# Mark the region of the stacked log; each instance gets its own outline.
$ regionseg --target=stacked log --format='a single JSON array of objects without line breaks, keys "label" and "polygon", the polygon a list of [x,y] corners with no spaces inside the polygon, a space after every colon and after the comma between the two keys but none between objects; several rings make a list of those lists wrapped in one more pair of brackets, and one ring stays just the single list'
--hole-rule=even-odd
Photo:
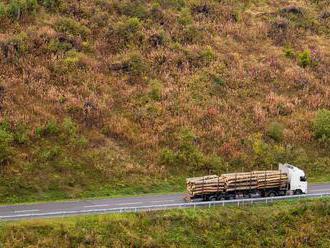
[{"label": "stacked log", "polygon": [[220,192],[224,191],[224,182],[222,178],[216,175],[212,175],[208,176],[200,177],[188,178],[186,179],[187,191],[192,195],[200,194],[203,193],[207,193]]},{"label": "stacked log", "polygon": [[287,174],[277,170],[275,171],[255,171],[249,172],[224,174],[220,176],[212,175],[201,177],[188,178],[186,181],[187,187],[187,191],[192,195],[196,195],[205,193],[226,192],[244,190],[262,189],[275,188],[281,188],[286,187],[288,180]]}]

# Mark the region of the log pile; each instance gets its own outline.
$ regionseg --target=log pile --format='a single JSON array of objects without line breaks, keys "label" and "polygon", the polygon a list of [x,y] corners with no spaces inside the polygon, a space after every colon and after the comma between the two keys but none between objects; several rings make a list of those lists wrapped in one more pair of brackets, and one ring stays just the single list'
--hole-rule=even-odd
[{"label": "log pile", "polygon": [[236,173],[224,174],[220,176],[212,175],[201,177],[188,178],[186,182],[188,194],[195,195],[205,193],[226,192],[244,190],[275,188],[286,187],[288,180],[287,174],[277,170],[272,171],[255,171],[244,173]]}]

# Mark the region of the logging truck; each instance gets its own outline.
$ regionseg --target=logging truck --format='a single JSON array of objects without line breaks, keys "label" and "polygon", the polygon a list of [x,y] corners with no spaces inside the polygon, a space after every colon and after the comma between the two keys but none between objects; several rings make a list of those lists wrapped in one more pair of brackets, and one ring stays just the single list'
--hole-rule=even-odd
[{"label": "logging truck", "polygon": [[209,175],[201,177],[188,178],[186,179],[187,193],[188,193],[184,200],[188,201],[201,200],[206,201],[227,200],[245,198],[270,197],[289,195],[295,194],[295,195],[307,193],[307,179],[304,171],[290,164],[279,164],[278,170],[256,171],[237,173],[222,174],[221,176],[215,175]]}]

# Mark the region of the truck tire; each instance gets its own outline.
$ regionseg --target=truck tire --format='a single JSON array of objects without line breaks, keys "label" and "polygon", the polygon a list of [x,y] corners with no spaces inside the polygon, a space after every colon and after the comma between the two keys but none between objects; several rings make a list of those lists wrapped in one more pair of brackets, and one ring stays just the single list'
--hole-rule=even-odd
[{"label": "truck tire", "polygon": [[294,191],[294,195],[299,195],[303,194],[302,190],[300,189],[298,189]]},{"label": "truck tire", "polygon": [[216,201],[217,199],[217,197],[215,196],[210,196],[209,199],[209,201]]},{"label": "truck tire", "polygon": [[276,197],[277,195],[278,194],[274,191],[271,191],[267,193],[267,197]]}]

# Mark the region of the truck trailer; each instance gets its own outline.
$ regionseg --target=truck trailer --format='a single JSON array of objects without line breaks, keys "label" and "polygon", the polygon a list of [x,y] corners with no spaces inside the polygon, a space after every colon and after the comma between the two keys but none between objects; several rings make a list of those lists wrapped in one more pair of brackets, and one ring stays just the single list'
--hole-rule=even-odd
[{"label": "truck trailer", "polygon": [[292,165],[285,163],[287,164],[279,164],[278,170],[257,171],[223,174],[221,176],[215,175],[209,175],[200,177],[188,178],[186,180],[187,192],[186,201],[192,201],[197,200],[210,201],[234,199],[246,198],[269,197],[273,197],[277,196],[305,194],[307,193],[307,179],[304,171]]}]

